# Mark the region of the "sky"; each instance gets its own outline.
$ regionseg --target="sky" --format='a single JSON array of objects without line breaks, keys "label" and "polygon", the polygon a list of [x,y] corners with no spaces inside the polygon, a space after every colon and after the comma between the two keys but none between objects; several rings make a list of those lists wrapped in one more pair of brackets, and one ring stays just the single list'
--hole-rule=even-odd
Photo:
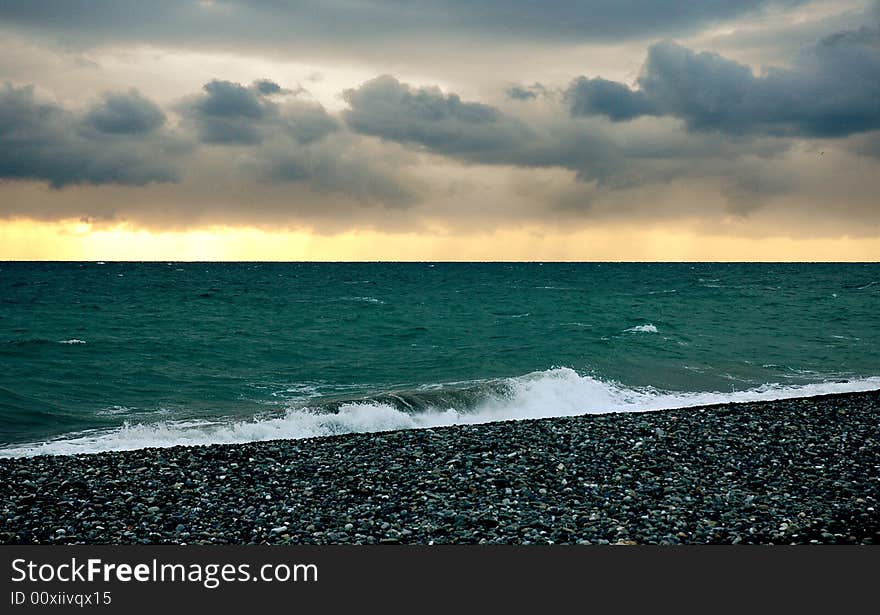
[{"label": "sky", "polygon": [[879,260],[880,244],[880,3],[876,0],[544,0],[419,0],[153,0],[0,0],[0,259],[51,260]]}]

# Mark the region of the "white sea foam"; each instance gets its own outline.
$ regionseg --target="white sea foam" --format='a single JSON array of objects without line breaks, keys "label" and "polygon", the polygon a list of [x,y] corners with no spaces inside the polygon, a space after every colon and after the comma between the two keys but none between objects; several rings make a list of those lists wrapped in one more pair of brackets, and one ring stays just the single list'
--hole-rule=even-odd
[{"label": "white sea foam", "polygon": [[87,342],[83,340],[73,338],[75,339],[72,339],[62,340],[57,343],[70,345],[81,344],[86,344]]},{"label": "white sea foam", "polygon": [[580,374],[569,368],[557,368],[506,380],[505,393],[491,393],[473,409],[465,411],[450,407],[436,407],[417,413],[404,412],[387,403],[353,402],[344,404],[334,413],[325,413],[304,409],[290,409],[283,416],[245,421],[169,421],[153,424],[128,424],[114,430],[82,432],[47,442],[17,445],[0,449],[0,458],[44,454],[69,454],[154,447],[259,441],[320,436],[357,432],[374,432],[403,429],[428,428],[459,424],[474,424],[517,419],[531,419],[628,411],[647,411],[721,403],[761,401],[880,389],[880,377],[792,386],[769,384],[754,389],[734,392],[665,392],[649,388],[635,389]]},{"label": "white sea foam", "polygon": [[646,324],[635,326],[625,330],[625,332],[642,333],[656,333],[659,331],[655,325],[649,323]]},{"label": "white sea foam", "polygon": [[103,408],[95,413],[99,416],[111,416],[129,414],[135,411],[135,409],[124,406],[115,405]]}]

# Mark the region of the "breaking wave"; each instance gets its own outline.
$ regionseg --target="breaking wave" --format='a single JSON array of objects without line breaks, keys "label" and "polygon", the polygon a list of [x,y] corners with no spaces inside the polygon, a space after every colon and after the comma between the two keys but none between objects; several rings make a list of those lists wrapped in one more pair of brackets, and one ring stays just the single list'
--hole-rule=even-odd
[{"label": "breaking wave", "polygon": [[642,325],[635,326],[625,330],[626,332],[639,333],[657,333],[658,331],[657,327],[651,323]]},{"label": "breaking wave", "polygon": [[880,377],[797,385],[768,384],[754,389],[731,392],[672,392],[646,388],[632,388],[579,373],[569,368],[555,368],[513,378],[441,385],[430,385],[407,391],[392,391],[365,398],[328,401],[322,404],[291,407],[278,415],[247,420],[186,420],[144,424],[127,424],[114,429],[79,432],[48,441],[13,445],[0,450],[0,458],[43,454],[70,454],[183,445],[199,445],[302,438],[340,434],[424,428],[520,419],[532,419],[600,413],[682,408],[721,403],[761,401],[880,389]]}]

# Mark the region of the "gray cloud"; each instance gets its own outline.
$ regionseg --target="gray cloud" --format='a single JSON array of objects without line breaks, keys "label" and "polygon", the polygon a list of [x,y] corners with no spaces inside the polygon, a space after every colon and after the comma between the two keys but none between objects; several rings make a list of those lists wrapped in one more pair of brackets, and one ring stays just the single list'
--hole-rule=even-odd
[{"label": "gray cloud", "polygon": [[206,116],[217,117],[243,117],[253,119],[260,119],[275,108],[273,104],[261,99],[265,86],[263,82],[250,88],[228,81],[215,80],[204,85],[203,89],[207,95],[197,101],[194,106],[199,111]]},{"label": "gray cloud", "polygon": [[267,79],[260,79],[262,80],[257,80],[253,83],[253,87],[262,95],[270,95],[283,93],[284,91],[279,84]]},{"label": "gray cloud", "polygon": [[[408,170],[414,160],[400,146],[380,146],[341,129],[339,121],[318,104],[295,100],[269,102],[255,92],[270,90],[272,97],[285,91],[259,82],[247,87],[232,82],[212,81],[198,94],[177,105],[186,118],[177,137],[162,127],[166,116],[156,105],[134,92],[107,94],[81,114],[37,97],[34,86],[17,87],[7,83],[0,88],[0,180],[44,181],[58,190],[76,184],[143,186],[150,183],[179,183],[173,189],[185,198],[164,191],[163,201],[170,199],[186,210],[164,211],[169,220],[229,218],[228,203],[221,200],[212,212],[210,195],[222,189],[239,195],[241,186],[248,186],[251,207],[241,216],[281,220],[285,214],[317,217],[330,211],[338,214],[366,205],[401,209],[420,200],[424,185]],[[118,197],[108,200],[64,199],[56,210],[58,215],[117,221],[134,214],[139,219],[153,219],[156,215],[146,212],[143,197],[137,203]],[[7,202],[0,205],[0,213],[51,218],[53,208],[50,203]],[[251,141],[233,140],[226,131],[231,125],[234,130],[251,130],[260,137]],[[239,147],[205,148],[184,137],[189,131],[201,141]],[[283,186],[295,197],[284,199]],[[273,196],[260,198],[261,189]],[[182,203],[192,200],[192,209]]]},{"label": "gray cloud", "polygon": [[[273,183],[296,183],[306,187],[314,194],[339,194],[360,203],[379,203],[393,207],[405,206],[417,200],[417,191],[405,177],[399,166],[382,159],[383,151],[363,147],[362,140],[348,133],[340,133],[340,122],[319,104],[290,98],[299,94],[268,80],[258,80],[248,86],[228,81],[214,80],[205,85],[201,94],[185,101],[181,106],[182,113],[204,144],[245,147],[251,151],[236,162],[227,161],[244,173],[244,181],[256,179]],[[289,95],[287,100],[279,100],[279,95]]]},{"label": "gray cloud", "polygon": [[880,128],[880,30],[864,28],[829,36],[800,56],[792,68],[772,68],[757,77],[749,67],[712,53],[697,53],[670,41],[652,45],[638,81],[639,89],[634,90],[622,84],[598,79],[579,78],[568,89],[570,112],[575,116],[604,115],[615,121],[623,121],[650,114],[674,116],[685,121],[689,129],[696,131],[717,130],[732,134],[764,134],[784,136],[839,137]]},{"label": "gray cloud", "polygon": [[424,0],[416,5],[402,0],[370,0],[355,3],[345,0],[308,0],[304,2],[278,2],[274,0],[220,0],[210,3],[193,0],[155,0],[149,3],[133,0],[33,0],[21,2],[0,2],[0,21],[19,28],[43,32],[63,31],[66,37],[87,44],[112,40],[163,41],[196,46],[239,46],[272,48],[295,45],[336,47],[369,43],[380,45],[392,43],[404,33],[421,42],[479,36],[495,40],[564,42],[683,35],[700,27],[762,11],[769,7],[788,7],[802,4],[804,0],[602,0],[546,0],[540,4],[527,0],[497,0],[475,3],[465,0]]},{"label": "gray cloud", "polygon": [[150,113],[154,110],[149,101],[127,94],[110,94],[84,118],[57,105],[37,101],[33,86],[17,87],[7,83],[0,88],[0,178],[45,181],[57,188],[72,184],[101,184],[112,183],[134,185],[174,181],[179,178],[172,160],[179,151],[180,145],[165,135],[146,136],[140,133],[154,131],[157,118]]},{"label": "gray cloud", "polygon": [[540,83],[536,82],[530,86],[512,85],[506,91],[506,97],[512,100],[523,101],[535,100],[547,94],[546,88]]},{"label": "gray cloud", "polygon": [[496,107],[474,102],[463,102],[457,94],[445,94],[437,87],[413,88],[388,75],[370,80],[356,89],[344,90],[343,97],[352,107],[343,114],[348,125],[357,132],[407,144],[421,146],[433,152],[469,159],[482,160],[488,156],[499,161],[506,158],[512,161],[513,150],[527,142],[535,136],[527,124],[502,113]]},{"label": "gray cloud", "polygon": [[287,133],[300,143],[304,144],[319,140],[338,129],[338,123],[318,104],[298,101],[278,102],[274,99],[281,94],[297,94],[269,80],[259,80],[248,86],[228,81],[214,80],[203,86],[203,93],[181,104],[182,114],[194,127],[202,143],[223,145],[256,145],[279,131]]},{"label": "gray cloud", "polygon": [[645,115],[657,114],[658,109],[654,102],[642,91],[634,91],[625,85],[620,83],[599,78],[588,79],[583,76],[575,80],[566,92],[566,98],[569,102],[572,115],[605,115],[613,121],[627,121]]},{"label": "gray cloud", "polygon": [[[263,95],[257,82],[249,86],[217,79],[206,84],[202,92],[177,105],[185,120],[179,128],[207,144],[220,144],[226,147],[193,149],[184,158],[164,129],[155,125],[155,113],[151,103],[132,93],[107,95],[82,116],[53,104],[37,102],[32,88],[6,87],[0,100],[3,152],[0,174],[6,178],[46,180],[56,188],[75,183],[142,184],[155,181],[175,181],[185,172],[190,182],[216,184],[219,177],[236,177],[241,183],[296,184],[316,195],[339,195],[353,202],[395,208],[408,207],[426,198],[426,185],[409,171],[418,161],[408,150],[432,153],[471,164],[571,170],[582,182],[595,182],[596,188],[625,189],[687,177],[736,177],[724,187],[730,200],[746,213],[767,194],[783,192],[787,186],[759,173],[760,165],[745,166],[736,162],[743,157],[774,156],[788,148],[784,141],[772,146],[752,138],[735,139],[682,133],[671,120],[656,119],[657,127],[610,123],[606,120],[572,120],[558,101],[545,99],[538,113],[519,118],[491,105],[468,101],[434,87],[412,87],[386,75],[343,93],[351,108],[343,112],[345,126],[318,104],[297,100]],[[531,112],[532,105],[514,108]],[[154,120],[134,122],[143,115]],[[360,134],[379,138],[365,140]]]},{"label": "gray cloud", "polygon": [[186,110],[186,114],[194,123],[200,138],[204,143],[219,144],[256,144],[262,140],[261,122],[268,116],[277,115],[277,106],[264,96],[259,86],[246,87],[229,81],[214,80],[203,86],[204,94],[192,101]]},{"label": "gray cloud", "polygon": [[[555,85],[560,75],[578,74],[553,60],[579,61],[605,41],[618,51],[626,38],[671,36],[789,2],[571,1],[484,3],[430,0],[413,5],[389,1],[280,3],[269,1],[197,3],[184,1],[128,4],[130,0],[11,5],[0,0],[0,30],[54,44],[83,53],[111,78],[125,46],[84,52],[91,42],[149,41],[170,59],[182,47],[247,51],[229,70],[239,71],[254,54],[279,53],[292,62],[277,74],[293,74],[332,48],[344,56],[357,49],[360,64],[348,61],[344,72],[357,74],[381,55],[381,66],[431,77],[474,91],[476,84],[462,80],[458,61],[478,47],[488,53],[473,60],[497,66],[511,49],[526,58],[536,41],[546,47],[488,84],[481,64],[477,70],[488,97],[478,102],[435,87],[414,87],[385,75],[342,93],[349,109],[337,114],[273,80],[212,80],[193,95],[161,109],[135,91],[106,95],[83,112],[39,101],[32,90],[7,86],[0,94],[0,178],[46,181],[52,185],[176,183],[137,191],[141,215],[170,220],[282,222],[306,217],[332,219],[340,226],[408,218],[430,203],[435,221],[452,220],[455,212],[484,207],[505,216],[511,183],[552,177],[507,213],[510,220],[540,219],[550,209],[561,216],[655,217],[701,215],[705,194],[724,195],[729,212],[748,216],[794,194],[804,196],[803,177],[821,175],[833,161],[841,167],[855,155],[879,157],[877,114],[877,30],[852,30],[821,40],[786,67],[759,73],[720,55],[698,53],[670,42],[652,45],[636,87],[600,78],[577,78],[561,100],[556,86],[528,85],[534,78]],[[124,188],[102,188],[105,210],[92,212],[87,191],[61,190],[75,215],[134,212]],[[820,162],[804,157],[804,139],[851,135]],[[40,85],[75,97],[104,87],[46,79]],[[474,47],[443,56],[436,43],[472,39]],[[419,72],[388,52],[389,45],[419,56]],[[6,72],[22,79],[30,63],[13,55]],[[674,205],[653,200],[653,190],[685,195]],[[643,42],[627,43],[625,53],[642,54]],[[632,69],[626,61],[610,63],[626,75]],[[730,36],[752,31],[740,21]],[[129,82],[146,92],[150,79]],[[262,60],[250,78],[267,73]],[[180,138],[190,139],[192,149],[182,151]],[[833,185],[850,194],[850,186],[842,180]],[[502,80],[511,85],[503,94],[497,89]],[[862,192],[877,181],[863,178]],[[332,62],[323,67],[331,83]],[[716,215],[726,202],[715,198]],[[294,45],[307,55],[288,53]],[[459,185],[454,199],[445,192]]]},{"label": "gray cloud", "polygon": [[93,107],[85,118],[86,122],[97,130],[102,132],[114,134],[139,134],[151,132],[160,127],[165,121],[165,115],[157,105],[141,96],[137,91],[133,90],[127,93],[113,93],[105,94],[102,101]]},{"label": "gray cloud", "polygon": [[580,181],[596,181],[600,187],[618,189],[654,182],[670,181],[676,177],[719,172],[718,167],[708,168],[720,160],[725,166],[733,159],[758,152],[773,156],[788,148],[785,142],[772,146],[750,140],[724,140],[715,136],[681,136],[669,120],[660,129],[647,127],[611,126],[605,119],[585,122],[572,121],[561,107],[550,107],[558,113],[543,113],[530,121],[512,116],[495,107],[479,103],[462,101],[455,93],[444,93],[437,87],[414,88],[387,75],[364,83],[360,88],[346,91],[344,97],[352,108],[342,114],[353,131],[471,163],[538,168],[561,168],[573,170]]},{"label": "gray cloud", "polygon": [[[516,117],[499,108],[463,100],[459,96],[433,88],[414,88],[386,75],[344,94],[352,109],[343,114],[352,130],[461,161],[467,164],[502,165],[531,169],[568,169],[584,188],[569,190],[548,189],[540,199],[552,201],[556,211],[565,216],[637,217],[706,216],[699,201],[657,205],[670,211],[656,211],[648,192],[634,192],[651,186],[661,191],[670,186],[694,186],[696,190],[714,190],[715,202],[726,203],[726,211],[740,217],[753,216],[800,191],[805,177],[797,171],[798,165],[784,162],[797,148],[795,139],[771,134],[732,134],[715,131],[684,131],[675,118],[653,117],[627,122],[613,122],[606,118],[571,118],[566,107],[548,99],[535,109],[516,105],[510,109],[524,112]],[[610,194],[638,194],[639,202],[623,203]],[[614,201],[615,212],[606,209]]]}]

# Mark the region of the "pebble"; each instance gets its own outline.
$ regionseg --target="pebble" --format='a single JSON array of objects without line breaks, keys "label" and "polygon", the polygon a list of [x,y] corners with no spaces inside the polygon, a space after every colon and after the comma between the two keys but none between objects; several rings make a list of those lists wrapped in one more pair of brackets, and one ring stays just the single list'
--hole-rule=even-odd
[{"label": "pebble", "polygon": [[9,544],[84,543],[137,544],[360,543],[675,544],[684,543],[763,544],[880,543],[880,391],[668,411],[593,415],[285,441],[140,450],[82,455],[0,459],[0,542]]}]

